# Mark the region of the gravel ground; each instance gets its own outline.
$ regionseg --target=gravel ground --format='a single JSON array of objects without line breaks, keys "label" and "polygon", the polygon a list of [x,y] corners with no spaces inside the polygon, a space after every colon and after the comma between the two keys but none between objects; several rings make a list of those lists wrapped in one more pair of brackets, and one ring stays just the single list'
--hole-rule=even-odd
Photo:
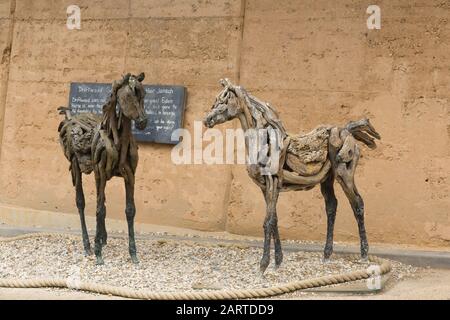
[{"label": "gravel ground", "polygon": [[[94,257],[84,257],[80,238],[57,236],[44,236],[8,242],[0,242],[0,278],[18,278],[23,279],[49,277],[66,278],[132,288],[166,292],[226,289],[255,288],[266,287],[303,279],[358,270],[366,268],[368,264],[351,261],[335,255],[330,263],[322,264],[322,253],[300,252],[284,252],[284,262],[277,271],[269,266],[264,277],[259,274],[259,262],[263,249],[240,245],[195,243],[194,237],[191,241],[159,240],[137,240],[138,253],[141,264],[132,265],[128,253],[128,241],[124,238],[110,238],[107,245],[103,250],[105,265],[96,267]],[[392,261],[393,268],[392,277],[396,282],[407,277],[413,277],[418,268]]]}]

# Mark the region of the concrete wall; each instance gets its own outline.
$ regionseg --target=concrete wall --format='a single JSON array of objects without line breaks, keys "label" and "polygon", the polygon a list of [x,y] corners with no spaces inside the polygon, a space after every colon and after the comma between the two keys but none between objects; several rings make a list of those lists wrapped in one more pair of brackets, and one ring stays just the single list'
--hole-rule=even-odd
[{"label": "concrete wall", "polygon": [[[219,90],[216,80],[225,76],[239,82],[257,96],[269,102],[279,110],[288,130],[293,133],[309,131],[321,122],[341,124],[367,115],[384,138],[376,151],[364,148],[356,179],[365,200],[369,240],[373,242],[400,243],[428,246],[445,246],[450,242],[450,90],[450,5],[438,0],[404,0],[376,1],[382,11],[382,30],[367,30],[365,9],[374,1],[352,0],[329,1],[321,0],[230,0],[226,1],[184,0],[53,1],[0,0],[0,49],[3,53],[0,78],[0,92],[5,91],[4,98],[0,95],[0,123],[3,127],[0,164],[0,202],[6,207],[16,206],[46,213],[42,219],[51,219],[48,212],[76,213],[73,190],[66,161],[59,147],[56,130],[60,119],[55,108],[67,104],[70,81],[110,82],[126,72],[146,72],[146,83],[181,84],[188,87],[188,100],[184,126],[192,131],[193,121],[201,119],[210,106]],[[248,179],[244,166],[204,165],[176,166],[170,162],[170,145],[141,144],[136,195],[139,222],[261,236],[265,211],[261,191]],[[326,217],[320,192],[317,187],[311,191],[282,194],[279,203],[279,227],[283,238],[324,240]],[[336,228],[336,240],[357,240],[357,230],[353,215],[343,193],[337,190],[339,204]],[[116,178],[107,187],[107,217],[124,218],[123,182]],[[66,25],[66,7],[75,3],[82,8],[82,30],[67,30]],[[92,175],[86,179],[87,213],[93,217],[95,210],[95,193]],[[7,221],[16,210],[1,210],[0,217]]]}]

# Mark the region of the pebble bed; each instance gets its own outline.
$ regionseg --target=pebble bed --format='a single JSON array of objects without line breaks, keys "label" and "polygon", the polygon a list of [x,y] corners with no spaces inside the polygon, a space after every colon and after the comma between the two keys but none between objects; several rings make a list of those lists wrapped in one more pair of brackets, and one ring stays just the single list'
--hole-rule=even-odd
[{"label": "pebble bed", "polygon": [[[126,238],[110,238],[107,245],[103,249],[104,265],[96,266],[94,256],[84,257],[80,238],[61,235],[36,237],[8,242],[0,242],[0,278],[12,278],[25,279],[50,277],[93,282],[136,289],[143,289],[158,292],[171,292],[205,290],[256,288],[266,287],[321,276],[349,272],[367,268],[369,265],[335,255],[329,263],[322,263],[322,253],[308,252],[285,252],[282,266],[277,270],[273,270],[273,250],[272,261],[264,276],[259,273],[259,262],[263,249],[244,245],[213,243],[195,243],[195,238],[191,241],[161,240],[137,240],[138,256],[141,262],[136,265],[131,263],[128,253],[128,242]],[[413,275],[418,269],[396,262],[392,262],[393,267],[392,278],[398,280]]]}]

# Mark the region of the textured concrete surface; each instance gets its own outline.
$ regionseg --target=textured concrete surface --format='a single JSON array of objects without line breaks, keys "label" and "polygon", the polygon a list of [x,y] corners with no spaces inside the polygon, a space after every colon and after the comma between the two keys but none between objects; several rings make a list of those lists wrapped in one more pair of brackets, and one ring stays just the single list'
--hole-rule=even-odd
[{"label": "textured concrete surface", "polygon": [[[363,148],[361,163],[356,175],[357,184],[365,200],[368,237],[370,242],[418,245],[424,247],[448,247],[450,239],[450,105],[449,80],[450,7],[446,2],[435,0],[404,0],[378,1],[382,11],[382,30],[366,30],[368,0],[319,1],[219,0],[189,0],[178,2],[163,0],[78,1],[82,15],[82,30],[67,30],[65,23],[68,0],[0,0],[0,49],[3,55],[0,70],[0,92],[6,89],[3,101],[0,94],[0,129],[3,133],[0,158],[0,203],[8,207],[17,206],[44,213],[31,221],[20,217],[14,219],[22,225],[53,225],[55,220],[64,223],[59,212],[72,214],[76,221],[75,197],[65,159],[58,144],[56,129],[60,119],[55,109],[67,103],[70,81],[108,82],[129,71],[146,73],[146,83],[181,84],[188,87],[188,100],[184,126],[192,131],[194,120],[200,120],[211,105],[219,89],[216,80],[226,76],[245,86],[256,96],[268,101],[279,110],[287,129],[293,133],[309,131],[320,123],[344,123],[367,115],[383,138],[376,151]],[[137,222],[261,236],[265,211],[262,194],[248,177],[243,166],[215,165],[174,166],[170,160],[170,145],[141,144],[136,192]],[[282,194],[279,203],[279,225],[282,238],[324,240],[326,220],[321,192],[317,188],[310,192]],[[339,204],[336,226],[336,241],[358,241],[356,223],[343,192],[337,187]],[[107,187],[107,216],[114,219],[124,219],[124,199],[122,182],[114,179]],[[95,191],[91,175],[86,180],[87,214],[93,218],[95,211]],[[2,210],[0,221],[11,221],[17,212]],[[12,48],[8,49],[8,35],[13,15]]]},{"label": "textured concrete surface", "polygon": [[318,293],[314,295],[305,297],[305,299],[311,299],[318,300],[322,299],[333,300],[347,300],[351,299],[360,300],[446,300],[450,299],[450,271],[448,270],[431,269],[420,272],[422,273],[416,278],[403,280],[375,295],[359,295],[344,293],[340,294],[334,293]]}]

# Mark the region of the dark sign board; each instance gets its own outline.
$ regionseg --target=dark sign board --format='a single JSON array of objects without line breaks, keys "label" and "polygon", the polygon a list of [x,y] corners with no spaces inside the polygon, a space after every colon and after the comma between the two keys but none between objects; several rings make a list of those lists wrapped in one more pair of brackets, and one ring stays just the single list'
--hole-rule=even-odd
[{"label": "dark sign board", "polygon": [[[143,85],[146,92],[144,103],[145,110],[148,116],[148,123],[147,128],[143,131],[136,130],[133,126],[133,134],[138,141],[155,142],[159,143],[174,144],[178,143],[178,140],[174,141],[171,140],[172,132],[177,129],[182,128],[186,97],[186,89],[182,86],[160,85]],[[102,114],[102,108],[109,96],[112,89],[111,84],[95,83],[71,83],[69,99],[69,105],[73,113],[80,113],[89,112],[98,114]]]}]

